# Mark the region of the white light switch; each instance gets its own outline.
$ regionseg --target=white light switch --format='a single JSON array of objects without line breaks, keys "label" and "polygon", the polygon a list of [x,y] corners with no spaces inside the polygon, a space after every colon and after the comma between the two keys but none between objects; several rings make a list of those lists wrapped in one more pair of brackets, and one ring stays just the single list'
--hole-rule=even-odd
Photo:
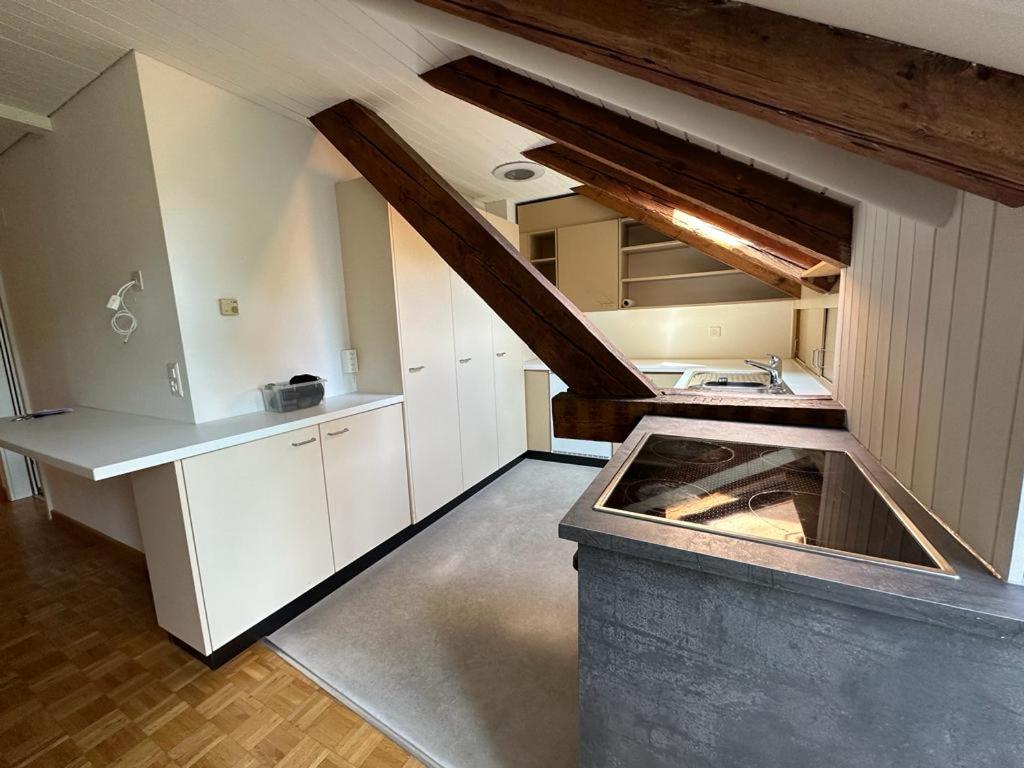
[{"label": "white light switch", "polygon": [[721,326],[709,326],[709,335],[712,337],[721,337],[722,333],[722,329]]}]

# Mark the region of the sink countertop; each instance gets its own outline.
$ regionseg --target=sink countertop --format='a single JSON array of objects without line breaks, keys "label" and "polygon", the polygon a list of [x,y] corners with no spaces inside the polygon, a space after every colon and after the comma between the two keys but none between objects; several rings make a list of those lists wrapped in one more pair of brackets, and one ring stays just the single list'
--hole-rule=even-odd
[{"label": "sink countertop", "polygon": [[328,397],[318,406],[285,413],[262,411],[200,424],[194,424],[77,406],[69,413],[22,421],[0,421],[0,446],[32,458],[40,462],[92,480],[99,480],[126,474],[221,449],[403,402],[403,395],[351,393]]},{"label": "sink countertop", "polygon": [[[640,358],[630,360],[645,374],[667,373],[680,373],[680,380],[676,382],[675,387],[685,387],[685,379],[695,370],[701,369],[737,373],[746,373],[757,372],[754,368],[745,364],[743,359],[731,358],[716,359],[712,358],[691,359],[687,358],[673,358],[659,359]],[[783,359],[782,364],[782,378],[795,395],[830,396],[829,390],[799,362],[793,359]],[[538,358],[533,358],[524,362],[524,371],[550,371],[549,367]]]},{"label": "sink countertop", "polygon": [[[1024,587],[1010,585],[995,577],[846,430],[800,427],[645,416],[561,522],[558,535],[578,543],[734,579],[766,585],[918,621],[953,627],[959,630],[994,637],[1019,637],[1024,643]],[[849,559],[624,516],[595,511],[593,505],[646,432],[848,452],[911,519],[956,571],[956,578]]]}]

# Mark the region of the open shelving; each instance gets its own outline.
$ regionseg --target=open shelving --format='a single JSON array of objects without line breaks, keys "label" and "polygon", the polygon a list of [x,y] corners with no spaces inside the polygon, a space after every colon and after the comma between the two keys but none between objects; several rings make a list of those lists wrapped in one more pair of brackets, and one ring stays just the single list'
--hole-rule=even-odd
[{"label": "open shelving", "polygon": [[623,219],[621,223],[620,248],[620,294],[623,307],[634,308],[675,306],[694,304],[725,303],[782,298],[784,294],[738,270],[727,266],[689,245],[667,237],[635,220]]},{"label": "open shelving", "polygon": [[532,265],[536,267],[547,280],[553,284],[557,284],[557,250],[556,231],[552,230],[531,233],[525,236],[522,243],[523,252]]}]

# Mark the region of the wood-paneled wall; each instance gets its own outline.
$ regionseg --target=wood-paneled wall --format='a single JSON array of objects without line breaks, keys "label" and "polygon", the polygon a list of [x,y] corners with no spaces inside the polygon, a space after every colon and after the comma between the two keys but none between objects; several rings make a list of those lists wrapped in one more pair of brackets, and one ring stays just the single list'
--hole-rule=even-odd
[{"label": "wood-paneled wall", "polygon": [[850,430],[926,505],[957,531],[972,548],[1012,582],[1024,583],[1024,540],[1013,554],[1015,538],[1024,539],[1018,525],[1024,461],[1024,209],[1011,209],[970,194],[961,194],[949,223],[937,229],[871,205],[860,205],[855,225],[853,265],[844,274],[841,297],[840,358],[837,397],[848,409]]}]

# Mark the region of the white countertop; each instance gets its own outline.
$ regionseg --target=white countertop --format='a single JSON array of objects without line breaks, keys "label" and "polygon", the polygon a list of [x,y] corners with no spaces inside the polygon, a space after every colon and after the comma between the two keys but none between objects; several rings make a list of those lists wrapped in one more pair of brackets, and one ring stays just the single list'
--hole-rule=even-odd
[{"label": "white countertop", "polygon": [[[750,366],[746,365],[742,359],[725,358],[721,359],[691,359],[687,358],[649,359],[632,359],[641,372],[648,374],[665,373],[679,373],[681,378],[695,370],[706,369],[727,372],[752,373],[756,370]],[[812,374],[797,361],[793,359],[783,359],[782,364],[782,378],[795,395],[828,396],[832,393]],[[549,367],[536,357],[524,362],[524,370],[549,371]]]},{"label": "white countertop", "polygon": [[326,398],[319,406],[286,413],[260,412],[199,424],[191,424],[78,406],[70,413],[16,422],[0,420],[0,446],[32,458],[38,461],[93,480],[99,480],[121,475],[244,443],[402,402],[403,395],[353,393]]}]

